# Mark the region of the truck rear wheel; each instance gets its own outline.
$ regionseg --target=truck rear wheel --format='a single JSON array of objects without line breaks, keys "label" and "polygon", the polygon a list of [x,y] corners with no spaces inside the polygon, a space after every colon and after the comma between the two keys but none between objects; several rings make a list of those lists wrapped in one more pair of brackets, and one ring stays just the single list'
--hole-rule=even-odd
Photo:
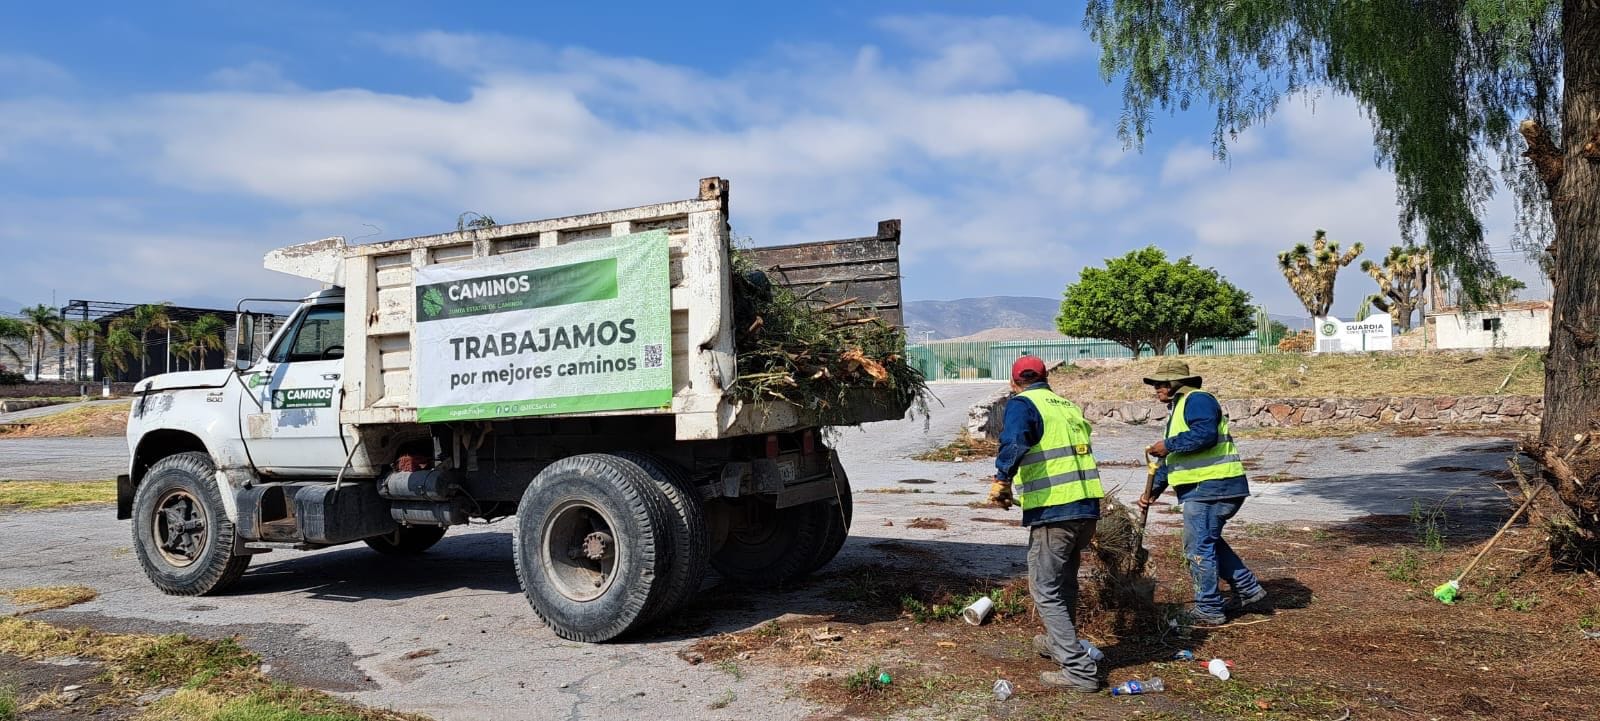
[{"label": "truck rear wheel", "polygon": [[738,584],[755,587],[775,587],[797,580],[811,571],[821,542],[823,516],[813,504],[780,509],[774,507],[771,502],[755,498],[746,498],[731,502],[720,509],[727,527],[725,539],[711,559],[711,564],[723,578]]},{"label": "truck rear wheel", "polygon": [[205,595],[223,591],[243,574],[250,561],[250,555],[234,555],[235,527],[225,514],[212,460],[203,452],[186,452],[165,457],[153,464],[140,483],[133,500],[133,538],[136,555],[150,580],[164,593],[184,596]]},{"label": "truck rear wheel", "polygon": [[819,501],[815,504],[824,516],[820,523],[822,528],[816,554],[807,573],[813,572],[827,565],[838,553],[846,542],[853,517],[852,493],[847,476],[835,453],[831,461],[834,477],[837,487],[837,499]]},{"label": "truck rear wheel", "polygon": [[524,493],[517,512],[517,537],[514,544],[516,572],[520,583],[535,613],[561,638],[584,642],[606,642],[638,627],[665,593],[673,559],[672,509],[651,478],[633,462],[612,455],[587,454],[560,459],[543,469]]},{"label": "truck rear wheel", "polygon": [[402,526],[388,534],[364,539],[364,543],[374,550],[386,555],[403,556],[416,556],[425,552],[443,538],[446,531],[445,527],[429,526]]},{"label": "truck rear wheel", "polygon": [[670,570],[665,575],[666,588],[661,599],[649,612],[650,618],[658,618],[672,613],[698,592],[709,565],[709,534],[707,521],[700,495],[683,469],[669,461],[652,455],[623,452],[615,455],[639,466],[651,479],[673,508],[672,533],[675,551]]}]

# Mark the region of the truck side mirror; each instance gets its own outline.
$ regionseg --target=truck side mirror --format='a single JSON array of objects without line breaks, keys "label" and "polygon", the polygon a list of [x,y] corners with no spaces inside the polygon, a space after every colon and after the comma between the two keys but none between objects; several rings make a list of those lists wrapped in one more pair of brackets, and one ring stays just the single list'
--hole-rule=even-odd
[{"label": "truck side mirror", "polygon": [[248,370],[253,365],[255,360],[253,344],[256,328],[254,315],[246,312],[239,312],[236,317],[235,340],[236,338],[234,365],[236,371]]}]

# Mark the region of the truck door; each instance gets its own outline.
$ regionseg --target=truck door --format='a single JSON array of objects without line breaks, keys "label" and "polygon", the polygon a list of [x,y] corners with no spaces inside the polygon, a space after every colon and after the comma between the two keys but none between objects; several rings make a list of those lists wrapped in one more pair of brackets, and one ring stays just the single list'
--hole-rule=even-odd
[{"label": "truck door", "polygon": [[344,316],[343,305],[321,304],[305,307],[262,360],[244,378],[252,394],[241,398],[242,429],[248,453],[258,472],[269,475],[300,476],[332,476],[343,466],[349,451],[339,421],[343,366]]}]

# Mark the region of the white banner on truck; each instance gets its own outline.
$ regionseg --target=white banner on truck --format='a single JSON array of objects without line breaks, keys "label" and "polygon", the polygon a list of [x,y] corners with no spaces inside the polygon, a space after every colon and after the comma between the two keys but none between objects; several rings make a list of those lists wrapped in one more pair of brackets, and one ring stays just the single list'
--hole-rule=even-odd
[{"label": "white banner on truck", "polygon": [[418,269],[415,276],[414,392],[419,422],[433,422],[663,407],[672,402],[671,307],[667,232],[663,230],[595,240]]}]

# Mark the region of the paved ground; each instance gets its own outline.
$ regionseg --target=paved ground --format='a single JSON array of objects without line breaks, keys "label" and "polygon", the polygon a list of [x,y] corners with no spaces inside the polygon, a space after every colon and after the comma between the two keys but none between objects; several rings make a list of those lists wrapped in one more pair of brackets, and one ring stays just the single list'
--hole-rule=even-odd
[{"label": "paved ground", "polygon": [[[125,439],[121,437],[71,438],[11,438],[0,435],[0,480],[107,480],[127,471],[129,457]],[[0,414],[0,424],[52,414],[79,407],[130,403],[126,398],[61,404]]]},{"label": "paved ground", "polygon": [[[1018,514],[970,508],[992,468],[988,463],[918,463],[905,456],[947,442],[964,423],[967,406],[1004,390],[994,383],[950,383],[935,388],[947,404],[926,420],[887,422],[841,433],[837,441],[858,492],[853,536],[838,559],[812,582],[785,593],[753,594],[708,589],[705,600],[687,611],[678,631],[621,644],[587,645],[564,642],[539,625],[521,596],[510,564],[510,524],[456,528],[426,558],[393,560],[356,545],[309,553],[277,552],[259,557],[235,590],[227,596],[193,599],[162,596],[145,581],[130,551],[129,525],[112,519],[112,509],[1,514],[0,588],[72,583],[96,587],[103,595],[91,603],[38,616],[53,622],[122,630],[182,631],[211,636],[241,634],[246,644],[266,656],[275,677],[346,693],[356,701],[429,714],[442,721],[515,717],[585,719],[649,716],[658,718],[783,719],[802,717],[812,710],[786,690],[811,679],[813,670],[691,666],[674,655],[701,636],[745,628],[790,613],[827,613],[835,607],[823,593],[850,570],[883,563],[969,569],[982,575],[1021,571],[1025,533],[1007,524]],[[1408,514],[1415,499],[1448,498],[1452,515],[1505,512],[1498,493],[1482,474],[1504,468],[1508,441],[1473,437],[1398,437],[1376,434],[1352,439],[1311,441],[1241,441],[1245,456],[1261,456],[1258,477],[1287,472],[1304,480],[1252,486],[1256,494],[1241,514],[1242,521],[1338,521],[1367,514]],[[1096,446],[1101,462],[1137,461],[1139,450],[1159,433],[1156,427],[1097,428]],[[1103,473],[1130,498],[1143,486],[1142,468],[1107,467]],[[0,439],[0,468],[16,467],[19,445]],[[908,522],[918,516],[947,519],[944,531],[911,529]],[[75,462],[91,444],[57,447],[57,456]],[[736,698],[724,708],[712,711],[707,705],[730,691]],[[428,647],[441,653],[410,661],[401,656]],[[1157,514],[1152,523],[1171,526],[1174,517]],[[881,493],[905,488],[918,493]]]}]

